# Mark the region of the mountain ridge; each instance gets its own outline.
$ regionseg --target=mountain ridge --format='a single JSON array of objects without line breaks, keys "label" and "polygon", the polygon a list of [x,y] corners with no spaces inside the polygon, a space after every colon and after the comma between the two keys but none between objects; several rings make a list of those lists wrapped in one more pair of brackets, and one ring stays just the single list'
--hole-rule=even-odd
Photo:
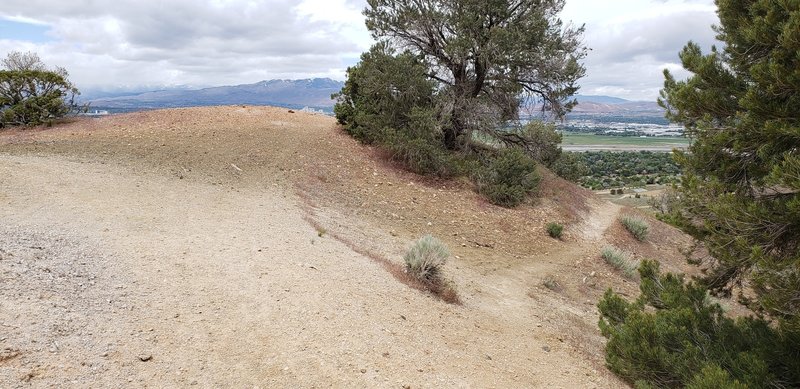
[{"label": "mountain ridge", "polygon": [[253,105],[270,105],[293,108],[307,107],[328,109],[333,106],[332,94],[340,91],[344,83],[327,78],[313,78],[297,80],[279,79],[265,80],[250,84],[211,87],[198,89],[169,89],[143,92],[137,94],[88,100],[90,104],[96,107],[126,109],[142,109],[244,104]]},{"label": "mountain ridge", "polygon": [[[128,110],[225,105],[268,105],[296,109],[307,107],[331,112],[334,104],[331,95],[340,91],[345,83],[328,78],[310,78],[297,80],[287,79],[262,80],[254,83],[193,89],[187,88],[164,89],[88,99],[91,106],[99,108]],[[655,102],[641,101],[632,101],[616,97],[597,95],[577,95],[573,97],[578,103],[571,113],[578,114],[660,114],[664,111]]]}]

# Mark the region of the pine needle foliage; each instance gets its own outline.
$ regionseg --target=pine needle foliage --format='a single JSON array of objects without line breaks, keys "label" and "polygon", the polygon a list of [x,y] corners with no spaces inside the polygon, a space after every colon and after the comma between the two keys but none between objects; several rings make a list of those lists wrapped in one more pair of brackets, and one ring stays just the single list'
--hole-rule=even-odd
[{"label": "pine needle foliage", "polygon": [[683,387],[706,388],[779,388],[800,386],[800,337],[772,326],[763,318],[745,317],[734,319],[725,316],[723,309],[709,298],[707,290],[703,285],[693,281],[686,282],[682,275],[661,274],[658,262],[646,260],[639,267],[641,296],[631,303],[609,289],[598,305],[601,316],[599,325],[602,333],[607,338],[606,361],[609,368],[622,378],[640,388],[674,388]]}]

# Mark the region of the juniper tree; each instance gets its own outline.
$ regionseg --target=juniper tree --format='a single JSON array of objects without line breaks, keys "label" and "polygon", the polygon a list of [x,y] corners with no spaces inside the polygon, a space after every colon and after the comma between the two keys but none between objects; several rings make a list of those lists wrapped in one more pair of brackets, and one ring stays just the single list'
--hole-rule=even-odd
[{"label": "juniper tree", "polygon": [[67,71],[62,68],[48,69],[35,53],[29,53],[11,52],[2,62],[2,69],[0,69],[0,127],[19,125],[36,125],[49,122],[53,120],[64,116],[76,109],[74,99],[79,93],[69,80]]},{"label": "juniper tree", "polygon": [[557,116],[565,114],[576,102],[567,100],[579,89],[575,82],[585,73],[579,60],[586,54],[579,39],[584,29],[564,25],[557,16],[565,4],[562,0],[369,0],[365,12],[368,28],[376,39],[418,55],[428,66],[426,76],[436,82],[444,147],[451,150],[462,149],[469,143],[472,131],[490,131],[501,141],[511,144],[525,141],[520,137],[495,131],[509,121],[519,118],[520,103],[532,97]]}]

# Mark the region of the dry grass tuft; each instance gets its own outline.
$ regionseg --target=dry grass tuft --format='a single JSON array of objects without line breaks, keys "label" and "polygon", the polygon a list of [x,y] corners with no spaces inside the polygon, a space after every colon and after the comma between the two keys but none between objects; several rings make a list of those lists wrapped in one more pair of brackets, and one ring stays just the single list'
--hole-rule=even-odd
[{"label": "dry grass tuft", "polygon": [[615,247],[609,247],[604,248],[601,254],[603,259],[610,265],[616,269],[622,271],[625,276],[631,279],[635,278],[638,266],[637,261],[631,259],[629,254]]}]

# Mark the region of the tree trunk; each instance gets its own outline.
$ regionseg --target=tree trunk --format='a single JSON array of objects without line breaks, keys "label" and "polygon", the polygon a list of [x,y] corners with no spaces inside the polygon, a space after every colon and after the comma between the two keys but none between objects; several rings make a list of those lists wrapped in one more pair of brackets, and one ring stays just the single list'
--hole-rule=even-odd
[{"label": "tree trunk", "polygon": [[450,127],[446,127],[444,130],[444,143],[445,147],[449,150],[454,151],[458,149],[458,139],[459,131],[454,127],[456,124],[456,120],[454,119]]}]

